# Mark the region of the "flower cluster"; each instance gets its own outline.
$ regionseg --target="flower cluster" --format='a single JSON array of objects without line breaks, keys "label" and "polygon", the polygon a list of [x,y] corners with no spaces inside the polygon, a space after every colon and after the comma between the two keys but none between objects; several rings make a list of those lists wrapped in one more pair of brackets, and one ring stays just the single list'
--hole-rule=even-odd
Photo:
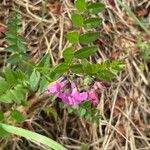
[{"label": "flower cluster", "polygon": [[97,92],[98,90],[100,91],[106,88],[102,82],[100,82],[96,81],[92,87],[88,91],[84,92],[80,92],[77,87],[75,83],[72,81],[70,84],[72,85],[68,88],[70,89],[65,88],[68,82],[69,81],[62,81],[60,78],[59,80],[49,85],[48,90],[49,93],[53,94],[61,99],[65,104],[70,105],[78,105],[82,102],[86,100],[91,100],[94,105],[97,105],[98,103],[98,96]]}]

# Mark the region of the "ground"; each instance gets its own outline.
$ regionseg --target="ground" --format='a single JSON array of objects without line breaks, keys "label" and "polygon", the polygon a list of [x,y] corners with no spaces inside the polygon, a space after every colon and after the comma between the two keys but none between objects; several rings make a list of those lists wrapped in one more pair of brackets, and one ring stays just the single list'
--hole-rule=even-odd
[{"label": "ground", "polygon": [[[150,66],[150,61],[145,59],[144,55],[141,48],[142,42],[150,42],[149,26],[150,22],[150,4],[149,0],[123,0],[122,2],[135,14],[136,18],[134,17],[126,7],[118,5],[117,0],[101,0],[106,6],[106,10],[100,15],[103,19],[103,22],[99,31],[101,34],[101,38],[95,43],[100,47],[94,59],[94,61],[100,62],[107,59],[116,60],[123,60],[125,63],[125,69],[119,73],[109,89],[104,91],[101,95],[98,107],[101,113],[102,118],[101,122],[97,125],[78,118],[75,114],[69,114],[64,110],[60,110],[57,103],[50,102],[47,95],[39,98],[36,95],[28,100],[33,103],[31,107],[26,110],[29,118],[21,127],[40,133],[56,140],[70,150],[73,149],[78,149],[84,144],[89,145],[91,150],[150,150]],[[48,0],[43,1],[29,0],[0,0],[0,65],[3,65],[6,55],[4,49],[6,45],[4,34],[7,29],[7,24],[10,13],[13,8],[19,8],[18,10],[22,17],[23,30],[21,34],[26,38],[27,47],[31,50],[32,60],[37,61],[46,53],[50,54],[53,66],[57,64],[62,56],[62,50],[70,44],[66,40],[66,33],[73,29],[72,23],[69,19],[74,10],[73,4],[73,0],[64,0],[60,1]],[[44,149],[43,147],[24,139],[13,136],[12,140],[0,141],[3,150],[25,150],[29,149],[36,150],[40,150]],[[46,106],[55,108],[58,114],[58,118],[56,120],[50,115],[45,113],[42,109]],[[136,17],[148,28],[143,30],[142,26],[137,22]],[[141,43],[138,43],[139,39],[141,39]]]}]

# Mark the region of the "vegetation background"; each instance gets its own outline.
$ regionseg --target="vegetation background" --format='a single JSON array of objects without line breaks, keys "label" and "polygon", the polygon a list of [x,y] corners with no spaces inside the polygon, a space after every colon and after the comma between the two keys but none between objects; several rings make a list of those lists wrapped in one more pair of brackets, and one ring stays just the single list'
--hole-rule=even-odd
[{"label": "vegetation background", "polygon": [[[24,123],[20,124],[20,127],[36,132],[49,137],[57,141],[70,150],[75,149],[87,149],[82,145],[88,145],[91,150],[149,150],[150,148],[150,64],[150,0],[97,0],[97,2],[103,2],[106,6],[106,10],[99,14],[103,21],[99,31],[101,35],[100,39],[95,44],[99,46],[98,54],[90,62],[100,62],[107,59],[114,60],[123,60],[126,65],[125,69],[121,72],[118,75],[112,84],[110,89],[106,90],[101,94],[100,103],[98,106],[102,116],[102,120],[98,125],[81,119],[74,114],[68,114],[66,110],[60,110],[57,103],[49,101],[48,95],[46,95],[39,97],[38,93],[28,98],[28,101],[32,104],[30,107],[22,108],[19,110],[26,114],[27,119]],[[2,69],[9,54],[4,50],[7,46],[5,38],[5,34],[7,30],[7,25],[10,14],[14,8],[19,8],[18,11],[22,18],[23,29],[20,34],[26,39],[26,46],[30,49],[31,61],[37,62],[45,54],[49,54],[53,65],[56,65],[62,57],[61,54],[62,49],[68,44],[66,40],[66,34],[73,29],[70,17],[74,10],[73,0],[10,0],[0,0],[0,66]],[[36,150],[40,150],[45,149],[42,145],[38,145],[27,140],[13,135],[9,140],[0,140],[0,148],[6,150],[27,150],[31,149]],[[0,109],[8,110],[8,107],[0,104]],[[49,108],[53,108],[46,111]]]}]

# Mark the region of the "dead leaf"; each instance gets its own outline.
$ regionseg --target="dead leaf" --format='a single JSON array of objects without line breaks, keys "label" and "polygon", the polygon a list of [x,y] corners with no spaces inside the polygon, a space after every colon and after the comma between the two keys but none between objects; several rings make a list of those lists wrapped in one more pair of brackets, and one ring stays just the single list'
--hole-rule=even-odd
[{"label": "dead leaf", "polygon": [[53,2],[55,3],[49,4],[49,6],[48,7],[50,12],[56,15],[60,15],[63,11],[63,8],[61,3],[57,1]]},{"label": "dead leaf", "polygon": [[119,98],[116,100],[116,104],[115,105],[120,108],[122,109],[125,105],[125,99],[123,98]]},{"label": "dead leaf", "polygon": [[[125,131],[125,128],[124,125],[121,123],[116,126],[116,128],[118,132],[116,132],[116,136],[120,139],[123,138],[122,135],[124,135],[125,136],[126,133]],[[123,134],[121,135],[121,134]],[[121,133],[121,134],[120,133]]]},{"label": "dead leaf", "polygon": [[[118,98],[116,101],[115,106],[113,111],[113,115],[116,117],[120,115],[121,111],[120,113],[120,110],[123,110],[125,106],[125,99],[123,98]],[[112,108],[112,104],[109,105],[110,110],[110,112]]]},{"label": "dead leaf", "polygon": [[118,60],[120,56],[120,51],[119,50],[117,51],[112,52],[110,58],[113,60]]},{"label": "dead leaf", "polygon": [[138,17],[146,17],[148,14],[148,10],[147,9],[144,9],[137,11],[136,14]]},{"label": "dead leaf", "polygon": [[139,17],[147,17],[149,13],[149,10],[147,9],[141,9],[136,11],[136,15]]},{"label": "dead leaf", "polygon": [[6,27],[1,25],[1,22],[0,24],[0,38],[6,31]]},{"label": "dead leaf", "polygon": [[114,8],[116,5],[114,0],[113,0],[108,0],[109,4],[113,6]]}]

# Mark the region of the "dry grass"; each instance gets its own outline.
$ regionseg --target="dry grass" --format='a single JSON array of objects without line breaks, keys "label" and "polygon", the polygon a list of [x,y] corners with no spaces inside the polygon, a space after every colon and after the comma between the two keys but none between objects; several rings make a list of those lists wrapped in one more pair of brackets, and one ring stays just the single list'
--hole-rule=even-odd
[{"label": "dry grass", "polygon": [[[60,110],[57,103],[51,103],[47,97],[45,96],[41,99],[34,97],[34,105],[28,109],[28,119],[23,125],[23,127],[50,137],[66,146],[69,150],[74,149],[76,150],[80,148],[82,144],[90,145],[90,150],[150,150],[150,75],[148,63],[144,62],[136,46],[137,42],[137,38],[139,35],[146,40],[150,39],[135,23],[133,19],[127,15],[123,8],[119,7],[115,0],[101,0],[106,4],[107,8],[105,12],[101,16],[104,20],[100,31],[102,35],[101,39],[98,43],[100,48],[95,58],[98,63],[108,58],[120,60],[124,60],[126,63],[126,67],[124,71],[119,74],[109,90],[105,91],[100,98],[100,103],[98,107],[101,112],[103,118],[99,125],[90,123],[78,118],[74,114],[68,115],[65,110]],[[23,28],[23,34],[26,38],[28,48],[31,50],[32,59],[36,61],[46,53],[50,54],[53,65],[57,64],[63,49],[69,45],[66,41],[65,36],[67,32],[73,29],[69,18],[74,9],[71,0],[54,1],[52,0],[13,0],[9,1],[5,0],[1,0],[0,7],[0,26],[5,27],[10,13],[15,6],[19,7],[19,12],[22,16]],[[1,143],[3,150],[30,150],[28,149],[43,150],[42,146],[38,146],[24,139],[20,139],[15,137],[10,141],[4,141]],[[149,0],[145,0],[138,2],[138,0],[124,0],[129,7],[135,10],[138,8],[146,8],[150,7],[150,3]],[[55,120],[50,116],[42,111],[45,106],[50,107],[54,107],[57,111],[59,119]],[[6,56],[3,50],[6,45],[2,36],[1,35],[0,44],[0,53],[3,60]],[[141,66],[146,69],[142,72]],[[146,16],[150,18],[150,13]],[[0,61],[0,65],[4,63]]]}]

